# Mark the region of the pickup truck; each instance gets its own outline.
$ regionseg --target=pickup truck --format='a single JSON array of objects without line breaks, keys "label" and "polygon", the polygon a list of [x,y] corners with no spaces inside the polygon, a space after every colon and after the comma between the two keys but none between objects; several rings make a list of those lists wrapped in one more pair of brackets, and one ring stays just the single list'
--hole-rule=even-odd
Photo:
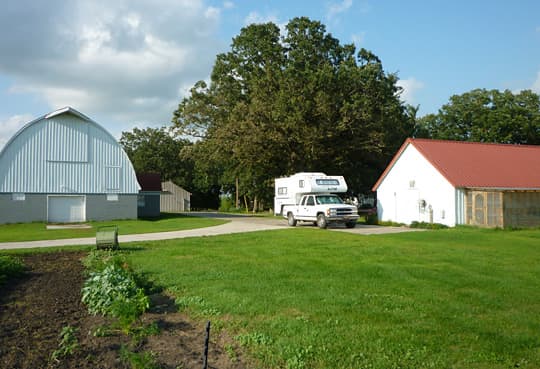
[{"label": "pickup truck", "polygon": [[353,205],[344,204],[342,200],[339,196],[332,194],[304,194],[298,205],[285,205],[282,212],[283,216],[287,218],[289,226],[296,226],[297,221],[312,222],[320,228],[326,228],[329,224],[336,223],[344,223],[347,228],[355,228],[358,217],[357,207]]}]

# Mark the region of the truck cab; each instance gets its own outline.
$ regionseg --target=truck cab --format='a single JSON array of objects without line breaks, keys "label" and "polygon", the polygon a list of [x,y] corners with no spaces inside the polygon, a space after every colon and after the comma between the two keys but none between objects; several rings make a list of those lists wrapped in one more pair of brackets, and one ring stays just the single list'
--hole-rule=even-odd
[{"label": "truck cab", "polygon": [[315,223],[320,228],[326,228],[329,224],[342,223],[348,228],[354,228],[358,219],[358,215],[356,206],[344,204],[341,198],[335,194],[325,193],[319,194],[309,194],[303,195],[298,205],[294,205],[284,206],[283,211],[283,216],[286,217],[290,226],[296,226],[298,221],[311,222]]}]

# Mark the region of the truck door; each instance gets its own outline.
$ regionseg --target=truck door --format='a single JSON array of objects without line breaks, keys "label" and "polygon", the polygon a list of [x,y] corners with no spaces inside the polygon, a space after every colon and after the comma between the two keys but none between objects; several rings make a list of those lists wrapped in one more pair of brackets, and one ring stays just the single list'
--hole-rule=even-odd
[{"label": "truck door", "polygon": [[305,203],[303,207],[302,208],[302,216],[307,217],[305,216],[310,217],[314,216],[313,211],[314,213],[315,201],[314,196],[307,196],[305,199]]}]

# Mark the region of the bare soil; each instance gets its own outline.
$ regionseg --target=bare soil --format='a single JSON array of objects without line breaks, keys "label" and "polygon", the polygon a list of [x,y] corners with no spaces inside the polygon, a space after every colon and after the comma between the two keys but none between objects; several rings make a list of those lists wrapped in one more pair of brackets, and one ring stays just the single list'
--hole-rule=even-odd
[{"label": "bare soil", "polygon": [[[89,315],[86,308],[81,302],[81,288],[84,280],[83,267],[80,261],[86,254],[79,252],[56,252],[30,255],[22,257],[28,270],[23,277],[11,280],[0,288],[0,368],[129,368],[136,367],[136,358],[131,360],[122,359],[120,353],[122,345],[137,354],[151,353],[157,366],[164,369],[189,368],[202,368],[205,334],[205,322],[195,322],[176,310],[173,300],[162,294],[151,295],[152,308],[141,317],[144,324],[156,323],[160,332],[137,341],[118,330],[109,330],[109,334],[103,337],[95,334],[98,327],[111,327],[112,320]],[[224,332],[217,334],[212,331],[208,356],[208,368],[246,368],[245,358],[231,339],[227,338]],[[59,332],[68,325],[75,327],[78,346],[72,354],[55,360],[51,358],[52,353],[59,348]]]}]

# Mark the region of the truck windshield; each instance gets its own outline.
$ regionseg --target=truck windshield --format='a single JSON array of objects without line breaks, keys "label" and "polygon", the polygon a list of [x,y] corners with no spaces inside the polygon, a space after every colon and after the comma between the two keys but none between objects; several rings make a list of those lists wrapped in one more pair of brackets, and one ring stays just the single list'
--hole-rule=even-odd
[{"label": "truck windshield", "polygon": [[333,195],[318,195],[320,196],[316,196],[316,198],[317,204],[321,205],[322,204],[342,204],[343,202],[340,197]]}]

